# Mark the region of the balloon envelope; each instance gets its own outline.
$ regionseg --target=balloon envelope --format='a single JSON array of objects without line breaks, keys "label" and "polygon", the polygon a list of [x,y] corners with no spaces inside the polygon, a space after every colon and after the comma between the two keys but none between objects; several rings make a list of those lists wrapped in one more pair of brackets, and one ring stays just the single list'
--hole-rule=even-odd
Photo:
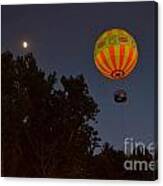
[{"label": "balloon envelope", "polygon": [[108,30],[102,33],[98,38],[95,44],[94,53],[94,58],[96,66],[101,73],[106,77],[111,79],[118,80],[122,79],[126,77],[132,72],[135,67],[137,63],[138,57],[138,51],[136,42],[132,36],[125,30],[116,28],[117,29],[114,29]]}]

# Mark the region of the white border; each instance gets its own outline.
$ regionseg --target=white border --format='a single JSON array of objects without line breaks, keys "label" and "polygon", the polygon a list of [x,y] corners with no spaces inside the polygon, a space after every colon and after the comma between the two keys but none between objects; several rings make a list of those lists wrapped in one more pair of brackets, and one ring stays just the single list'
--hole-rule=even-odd
[{"label": "white border", "polygon": [[[38,179],[16,178],[0,178],[0,185],[8,186],[12,185],[13,186],[18,186],[23,184],[25,186],[30,184],[32,186],[37,186],[42,184],[46,184],[47,186],[51,185],[70,186],[77,186],[75,185],[83,186],[87,186],[91,184],[95,186],[105,186],[109,184],[109,186],[113,186],[119,185],[123,186],[130,185],[136,185],[134,184],[143,185],[163,185],[163,147],[162,149],[163,141],[163,134],[161,134],[163,131],[163,114],[160,113],[163,109],[163,52],[161,52],[163,49],[163,38],[161,33],[163,33],[163,0],[156,0],[159,4],[159,180],[154,182],[144,181],[117,181],[119,180],[114,181],[110,180],[106,181],[102,180],[78,180],[56,179]],[[98,0],[81,0],[83,1],[77,0],[54,0],[56,1],[48,0],[1,0],[0,3],[1,5],[8,4],[39,4],[60,3],[71,3],[98,2],[121,2],[124,0],[113,0],[109,1],[105,0],[102,1]],[[133,0],[128,0],[128,2],[132,1]]]},{"label": "white border", "polygon": [[[111,1],[107,0],[32,0],[34,1],[30,0],[1,0],[1,4],[51,4],[49,3],[53,4],[56,3],[54,4],[63,3],[84,3],[93,2],[91,3],[96,2],[130,2],[134,1],[133,2],[137,0],[109,0]],[[141,1],[143,0],[139,0],[137,1]],[[149,0],[145,0],[143,1],[147,1]],[[159,2],[159,1],[160,0],[156,1]]]}]

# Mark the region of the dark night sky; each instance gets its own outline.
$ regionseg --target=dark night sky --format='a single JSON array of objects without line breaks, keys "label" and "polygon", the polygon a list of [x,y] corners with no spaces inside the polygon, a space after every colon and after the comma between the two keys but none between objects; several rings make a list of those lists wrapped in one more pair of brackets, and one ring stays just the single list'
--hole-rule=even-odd
[{"label": "dark night sky", "polygon": [[[30,46],[28,50],[33,52],[36,57],[39,66],[47,72],[57,71],[58,75],[71,75],[83,74],[89,87],[90,93],[98,104],[101,111],[97,116],[98,124],[96,127],[104,142],[107,141],[117,148],[123,147],[123,139],[125,136],[135,138],[135,140],[142,140],[147,143],[154,139],[154,52],[154,2],[145,2],[131,3],[115,3],[93,4],[74,4],[50,5],[2,6],[2,51],[9,49],[17,55],[22,53],[21,41],[25,40],[29,42]],[[112,81],[103,77],[97,70],[92,57],[95,41],[98,35],[104,30],[112,28],[113,27],[121,27],[126,29],[137,39],[139,50],[139,58],[137,67],[129,77],[121,81]],[[119,88],[124,88],[128,93],[129,99],[129,103],[124,105],[118,105],[113,102],[113,92]]]}]

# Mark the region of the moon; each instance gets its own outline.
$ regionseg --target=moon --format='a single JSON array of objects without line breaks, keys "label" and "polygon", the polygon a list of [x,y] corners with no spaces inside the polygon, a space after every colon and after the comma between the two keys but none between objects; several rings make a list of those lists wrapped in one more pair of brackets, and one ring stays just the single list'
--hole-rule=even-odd
[{"label": "moon", "polygon": [[28,45],[27,41],[23,41],[22,45],[24,49],[25,47],[25,50],[28,46]]}]

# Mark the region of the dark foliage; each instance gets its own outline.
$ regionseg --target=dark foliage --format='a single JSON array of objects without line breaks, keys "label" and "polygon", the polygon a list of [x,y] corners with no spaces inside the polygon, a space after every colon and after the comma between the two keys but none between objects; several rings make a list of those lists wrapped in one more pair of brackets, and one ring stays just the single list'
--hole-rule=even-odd
[{"label": "dark foliage", "polygon": [[[85,79],[82,75],[75,77],[71,76],[68,78],[64,76],[58,81],[55,73],[46,76],[44,72],[38,67],[32,54],[20,57],[14,58],[11,52],[4,52],[1,57],[2,75],[2,176],[33,177],[53,177],[76,178],[114,179],[153,179],[153,172],[138,172],[130,174],[123,169],[123,163],[126,157],[122,151],[116,151],[108,144],[104,144],[100,153],[95,155],[96,148],[100,147],[99,143],[100,139],[96,130],[94,129],[93,124],[96,123],[96,116],[99,111],[98,106],[90,95]],[[137,154],[136,158],[140,159]],[[152,159],[152,157],[147,158]]]}]

